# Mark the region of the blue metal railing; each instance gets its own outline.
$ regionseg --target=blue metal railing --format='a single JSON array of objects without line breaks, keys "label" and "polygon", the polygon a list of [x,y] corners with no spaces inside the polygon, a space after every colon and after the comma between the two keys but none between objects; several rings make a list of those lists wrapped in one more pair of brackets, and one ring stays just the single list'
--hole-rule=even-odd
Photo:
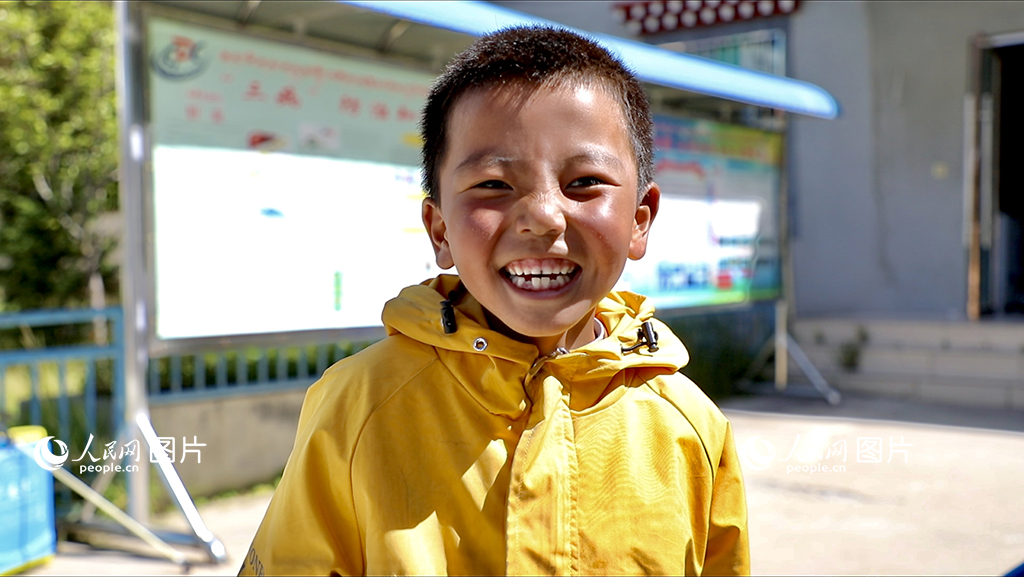
[{"label": "blue metal railing", "polygon": [[[84,344],[0,350],[0,422],[9,426],[16,424],[46,425],[58,439],[67,439],[84,434],[105,432],[119,432],[124,410],[124,348],[123,315],[121,309],[113,307],[100,310],[41,310],[0,315],[0,330],[24,327],[31,330],[94,323],[97,319],[110,324],[109,341],[106,345]],[[362,348],[362,344],[333,342],[278,348],[248,348],[149,359],[147,386],[149,402],[153,404],[198,400],[229,395],[248,394],[308,387],[333,363]],[[109,386],[110,423],[99,423],[100,406],[107,401],[97,385],[98,379]],[[75,411],[85,413],[81,423],[72,417]],[[44,380],[51,385],[56,384],[44,392]],[[15,405],[13,411],[8,405],[12,400]]]},{"label": "blue metal railing", "polygon": [[259,348],[253,347],[217,352],[209,352],[150,359],[148,374],[148,397],[150,404],[158,404],[205,399],[240,394],[248,394],[308,387],[332,364],[360,349],[362,345],[332,342],[279,348]]},{"label": "blue metal railing", "polygon": [[[124,410],[124,371],[123,316],[120,308],[113,307],[104,309],[56,310],[41,310],[0,315],[0,330],[21,328],[29,331],[42,328],[104,323],[108,325],[108,342],[104,344],[88,344],[0,350],[0,423],[8,425],[22,424],[45,425],[57,438],[70,439],[73,435],[96,433],[98,426],[110,426],[109,432],[119,431]],[[56,391],[43,391],[43,369],[49,366],[56,367]],[[100,397],[110,396],[109,423],[98,423]],[[82,367],[78,382],[69,383],[69,369],[77,365]],[[83,411],[81,426],[73,427],[73,409]],[[72,392],[81,394],[81,408],[72,402]],[[100,391],[98,385],[102,371],[104,378],[107,391]],[[27,381],[17,378],[19,373],[28,375]],[[24,406],[27,402],[29,415],[24,414]],[[16,405],[13,412],[9,404],[12,400]],[[56,415],[50,414],[55,408]],[[56,430],[52,430],[56,420]]]}]

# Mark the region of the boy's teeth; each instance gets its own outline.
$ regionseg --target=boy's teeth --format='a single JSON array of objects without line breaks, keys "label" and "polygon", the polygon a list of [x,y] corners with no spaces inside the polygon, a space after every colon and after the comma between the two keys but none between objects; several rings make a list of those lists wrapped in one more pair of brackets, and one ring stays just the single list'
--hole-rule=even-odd
[{"label": "boy's teeth", "polygon": [[558,289],[568,284],[571,279],[570,275],[561,275],[543,276],[539,275],[533,276],[512,274],[509,278],[514,285],[521,289],[536,291]]},{"label": "boy's teeth", "polygon": [[565,274],[574,270],[577,266],[571,262],[564,259],[522,259],[505,265],[508,273],[519,275],[538,275]]},{"label": "boy's teeth", "polygon": [[556,290],[569,283],[572,278],[572,273],[578,268],[572,262],[562,259],[523,259],[506,265],[505,270],[510,281],[519,288],[530,291]]}]

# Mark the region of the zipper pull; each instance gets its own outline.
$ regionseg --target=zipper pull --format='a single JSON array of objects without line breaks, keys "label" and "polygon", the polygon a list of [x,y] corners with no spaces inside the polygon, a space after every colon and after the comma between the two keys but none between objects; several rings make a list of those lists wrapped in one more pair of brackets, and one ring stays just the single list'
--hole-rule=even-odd
[{"label": "zipper pull", "polygon": [[537,374],[544,363],[549,360],[557,357],[557,356],[569,353],[569,351],[562,347],[558,347],[549,354],[537,357],[530,368],[524,381],[524,387],[528,385]]}]

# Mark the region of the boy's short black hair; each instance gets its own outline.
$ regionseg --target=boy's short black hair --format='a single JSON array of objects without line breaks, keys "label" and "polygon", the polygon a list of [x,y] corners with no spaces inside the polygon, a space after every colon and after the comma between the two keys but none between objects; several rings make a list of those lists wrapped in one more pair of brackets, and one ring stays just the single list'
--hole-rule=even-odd
[{"label": "boy's short black hair", "polygon": [[487,88],[500,84],[533,87],[562,82],[577,85],[595,82],[604,86],[619,103],[628,127],[638,172],[638,187],[643,191],[653,179],[653,125],[648,99],[641,83],[625,65],[596,43],[578,34],[562,29],[546,27],[512,27],[482,37],[453,59],[431,87],[420,119],[420,128],[423,139],[422,158],[423,169],[422,185],[428,196],[436,202],[440,202],[439,169],[447,149],[447,128],[452,109],[462,95],[474,89]]}]

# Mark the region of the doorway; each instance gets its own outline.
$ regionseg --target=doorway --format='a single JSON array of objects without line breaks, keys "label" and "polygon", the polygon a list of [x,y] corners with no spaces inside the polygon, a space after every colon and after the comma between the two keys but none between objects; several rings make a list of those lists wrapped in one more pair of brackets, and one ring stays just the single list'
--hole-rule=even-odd
[{"label": "doorway", "polygon": [[993,49],[994,55],[999,64],[998,95],[995,99],[994,139],[997,144],[993,158],[995,163],[993,191],[997,198],[996,208],[999,230],[995,240],[1000,244],[995,247],[1001,254],[1000,278],[992,279],[1001,284],[1002,303],[997,303],[1005,314],[1024,315],[1024,217],[1024,140],[1024,44]]},{"label": "doorway", "polygon": [[1024,32],[989,37],[979,53],[976,129],[977,210],[975,223],[978,233],[976,246],[978,291],[977,311],[980,315],[1024,320],[1024,160],[1024,37]]}]

